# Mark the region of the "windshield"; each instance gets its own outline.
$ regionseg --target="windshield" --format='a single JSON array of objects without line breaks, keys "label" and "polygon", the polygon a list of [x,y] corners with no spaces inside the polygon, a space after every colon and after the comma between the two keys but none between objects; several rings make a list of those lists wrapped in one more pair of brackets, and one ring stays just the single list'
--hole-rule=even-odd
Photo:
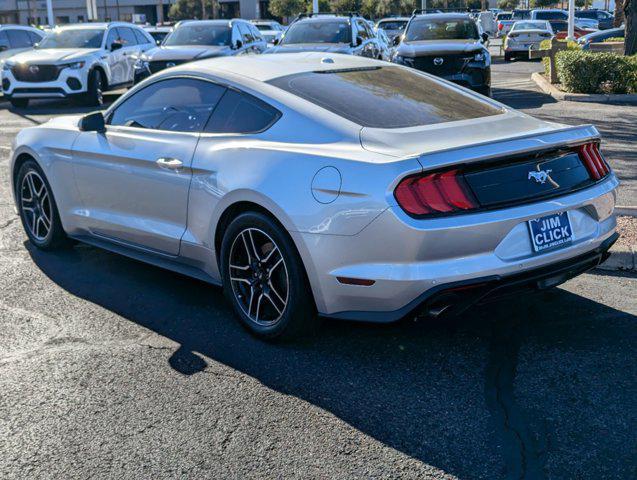
[{"label": "windshield", "polygon": [[530,16],[530,11],[526,10],[519,10],[513,12],[512,19],[517,20],[521,20],[528,19]]},{"label": "windshield", "polygon": [[569,16],[565,13],[560,11],[539,11],[535,13],[535,17],[538,19],[548,20],[567,19],[568,17]]},{"label": "windshield", "polygon": [[263,31],[276,30],[276,29],[273,25],[267,24],[254,24],[257,28],[258,30]]},{"label": "windshield", "polygon": [[53,30],[46,35],[39,44],[37,48],[47,49],[54,48],[87,48],[92,49],[97,48],[101,48],[102,40],[105,29],[89,29],[83,28],[81,29],[73,29]]},{"label": "windshield", "polygon": [[231,29],[228,25],[194,24],[186,24],[175,29],[165,40],[163,44],[168,46],[191,45],[220,46],[228,46],[231,42]]},{"label": "windshield", "polygon": [[547,22],[530,22],[522,21],[520,22],[516,22],[511,30],[534,30],[532,29],[541,30],[547,30]]},{"label": "windshield", "polygon": [[402,30],[406,27],[407,21],[387,21],[385,22],[381,22],[378,24],[378,28],[385,30]]},{"label": "windshield", "polygon": [[456,20],[419,20],[411,22],[406,33],[405,41],[438,40],[475,39],[479,39],[478,30],[476,24],[471,20],[460,19]]},{"label": "windshield", "polygon": [[294,74],[272,79],[268,83],[300,97],[361,126],[376,128],[401,128],[428,125],[495,115],[502,113],[501,109],[495,107],[477,98],[445,85],[434,79],[415,71],[393,66],[354,69]]},{"label": "windshield", "polygon": [[565,21],[559,20],[549,21],[553,31],[557,33],[558,32],[566,31],[568,27],[568,23]]},{"label": "windshield", "polygon": [[501,20],[509,20],[512,18],[512,14],[510,13],[505,13],[503,14],[498,14],[496,18],[498,21]]},{"label": "windshield", "polygon": [[320,22],[302,22],[296,23],[290,26],[284,36],[281,44],[325,43],[351,43],[351,29],[349,24],[344,21],[322,21]]}]

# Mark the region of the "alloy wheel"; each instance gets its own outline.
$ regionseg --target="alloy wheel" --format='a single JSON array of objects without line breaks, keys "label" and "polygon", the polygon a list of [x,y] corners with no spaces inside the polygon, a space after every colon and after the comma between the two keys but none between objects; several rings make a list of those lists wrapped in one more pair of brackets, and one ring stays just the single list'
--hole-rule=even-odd
[{"label": "alloy wheel", "polygon": [[33,237],[40,241],[44,241],[51,231],[53,214],[50,195],[46,185],[41,176],[34,170],[29,170],[22,179],[21,190],[20,204],[27,228]]},{"label": "alloy wheel", "polygon": [[280,249],[269,235],[257,228],[246,228],[239,233],[233,241],[230,251],[228,264],[230,281],[235,298],[246,316],[253,322],[262,326],[270,326],[276,324],[284,313],[288,303],[289,291],[289,278],[287,266]]}]

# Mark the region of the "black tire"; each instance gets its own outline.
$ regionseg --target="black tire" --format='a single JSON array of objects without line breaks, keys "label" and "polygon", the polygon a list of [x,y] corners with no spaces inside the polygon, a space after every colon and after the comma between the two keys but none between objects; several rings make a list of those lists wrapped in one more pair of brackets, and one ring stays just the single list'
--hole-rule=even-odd
[{"label": "black tire", "polygon": [[[72,242],[67,236],[62,226],[54,196],[50,185],[39,165],[33,160],[28,160],[21,166],[16,178],[15,189],[18,209],[23,227],[31,243],[41,250],[54,250],[71,246]],[[32,194],[34,189],[36,193]],[[46,234],[43,233],[46,228]],[[25,180],[28,175],[29,179]]]},{"label": "black tire", "polygon": [[[242,325],[260,339],[291,339],[307,336],[313,332],[318,324],[315,307],[308,280],[300,257],[289,235],[271,218],[261,213],[247,212],[239,215],[229,224],[224,233],[221,248],[221,271],[225,293]],[[263,264],[250,257],[249,249],[263,260]],[[231,265],[235,265],[232,269],[234,281],[231,278]],[[286,274],[287,284],[283,280],[283,274]],[[286,302],[278,302],[285,296]],[[257,248],[248,248],[249,243]]]},{"label": "black tire", "polygon": [[505,52],[504,55],[504,61],[506,62],[510,62],[512,59],[512,57],[510,53]]},{"label": "black tire", "polygon": [[29,103],[29,99],[27,98],[11,98],[10,101],[11,105],[15,108],[25,108],[27,107]]},{"label": "black tire", "polygon": [[93,70],[89,72],[86,96],[84,98],[84,103],[89,106],[102,106],[104,102],[103,95],[103,91],[105,87],[102,77],[101,73],[97,70]]}]

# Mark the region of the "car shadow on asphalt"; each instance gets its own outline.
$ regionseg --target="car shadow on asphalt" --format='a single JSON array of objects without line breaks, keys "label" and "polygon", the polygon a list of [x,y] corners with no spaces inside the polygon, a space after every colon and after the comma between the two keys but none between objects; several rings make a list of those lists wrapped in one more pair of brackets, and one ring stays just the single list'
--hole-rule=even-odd
[{"label": "car shadow on asphalt", "polygon": [[[617,377],[634,360],[634,337],[626,339],[627,332],[634,332],[635,317],[558,288],[545,294],[478,309],[459,318],[434,321],[412,320],[386,325],[325,321],[316,337],[288,344],[264,343],[253,338],[235,322],[219,288],[84,245],[63,252],[45,253],[26,245],[33,260],[48,277],[71,294],[101,306],[181,345],[169,358],[167,367],[187,376],[204,371],[213,360],[253,377],[272,390],[299,398],[333,414],[365,434],[390,447],[461,478],[545,478],[549,461],[553,478],[579,478],[569,462],[583,462],[581,478],[602,478],[586,470],[586,461],[593,462],[593,471],[622,472],[635,444],[633,434],[621,430],[635,412],[631,392],[635,387],[634,379]],[[588,437],[598,433],[600,424],[608,427],[603,447]]]}]

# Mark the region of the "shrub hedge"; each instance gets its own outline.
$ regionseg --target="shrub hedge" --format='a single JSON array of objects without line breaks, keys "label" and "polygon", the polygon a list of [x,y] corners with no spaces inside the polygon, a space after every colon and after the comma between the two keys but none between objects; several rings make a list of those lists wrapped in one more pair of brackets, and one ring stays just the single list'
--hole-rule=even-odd
[{"label": "shrub hedge", "polygon": [[[539,49],[542,50],[547,50],[551,48],[551,39],[547,39],[540,42]],[[565,40],[556,40],[559,42],[567,42],[567,49],[571,50],[572,49],[576,50],[580,48],[577,43],[572,41],[568,41],[564,39]],[[542,59],[545,73],[549,71],[549,59],[545,57]]]},{"label": "shrub hedge", "polygon": [[628,57],[612,53],[595,53],[587,51],[569,49],[558,53],[556,59],[558,79],[566,91],[577,93],[637,93],[637,56]]}]

